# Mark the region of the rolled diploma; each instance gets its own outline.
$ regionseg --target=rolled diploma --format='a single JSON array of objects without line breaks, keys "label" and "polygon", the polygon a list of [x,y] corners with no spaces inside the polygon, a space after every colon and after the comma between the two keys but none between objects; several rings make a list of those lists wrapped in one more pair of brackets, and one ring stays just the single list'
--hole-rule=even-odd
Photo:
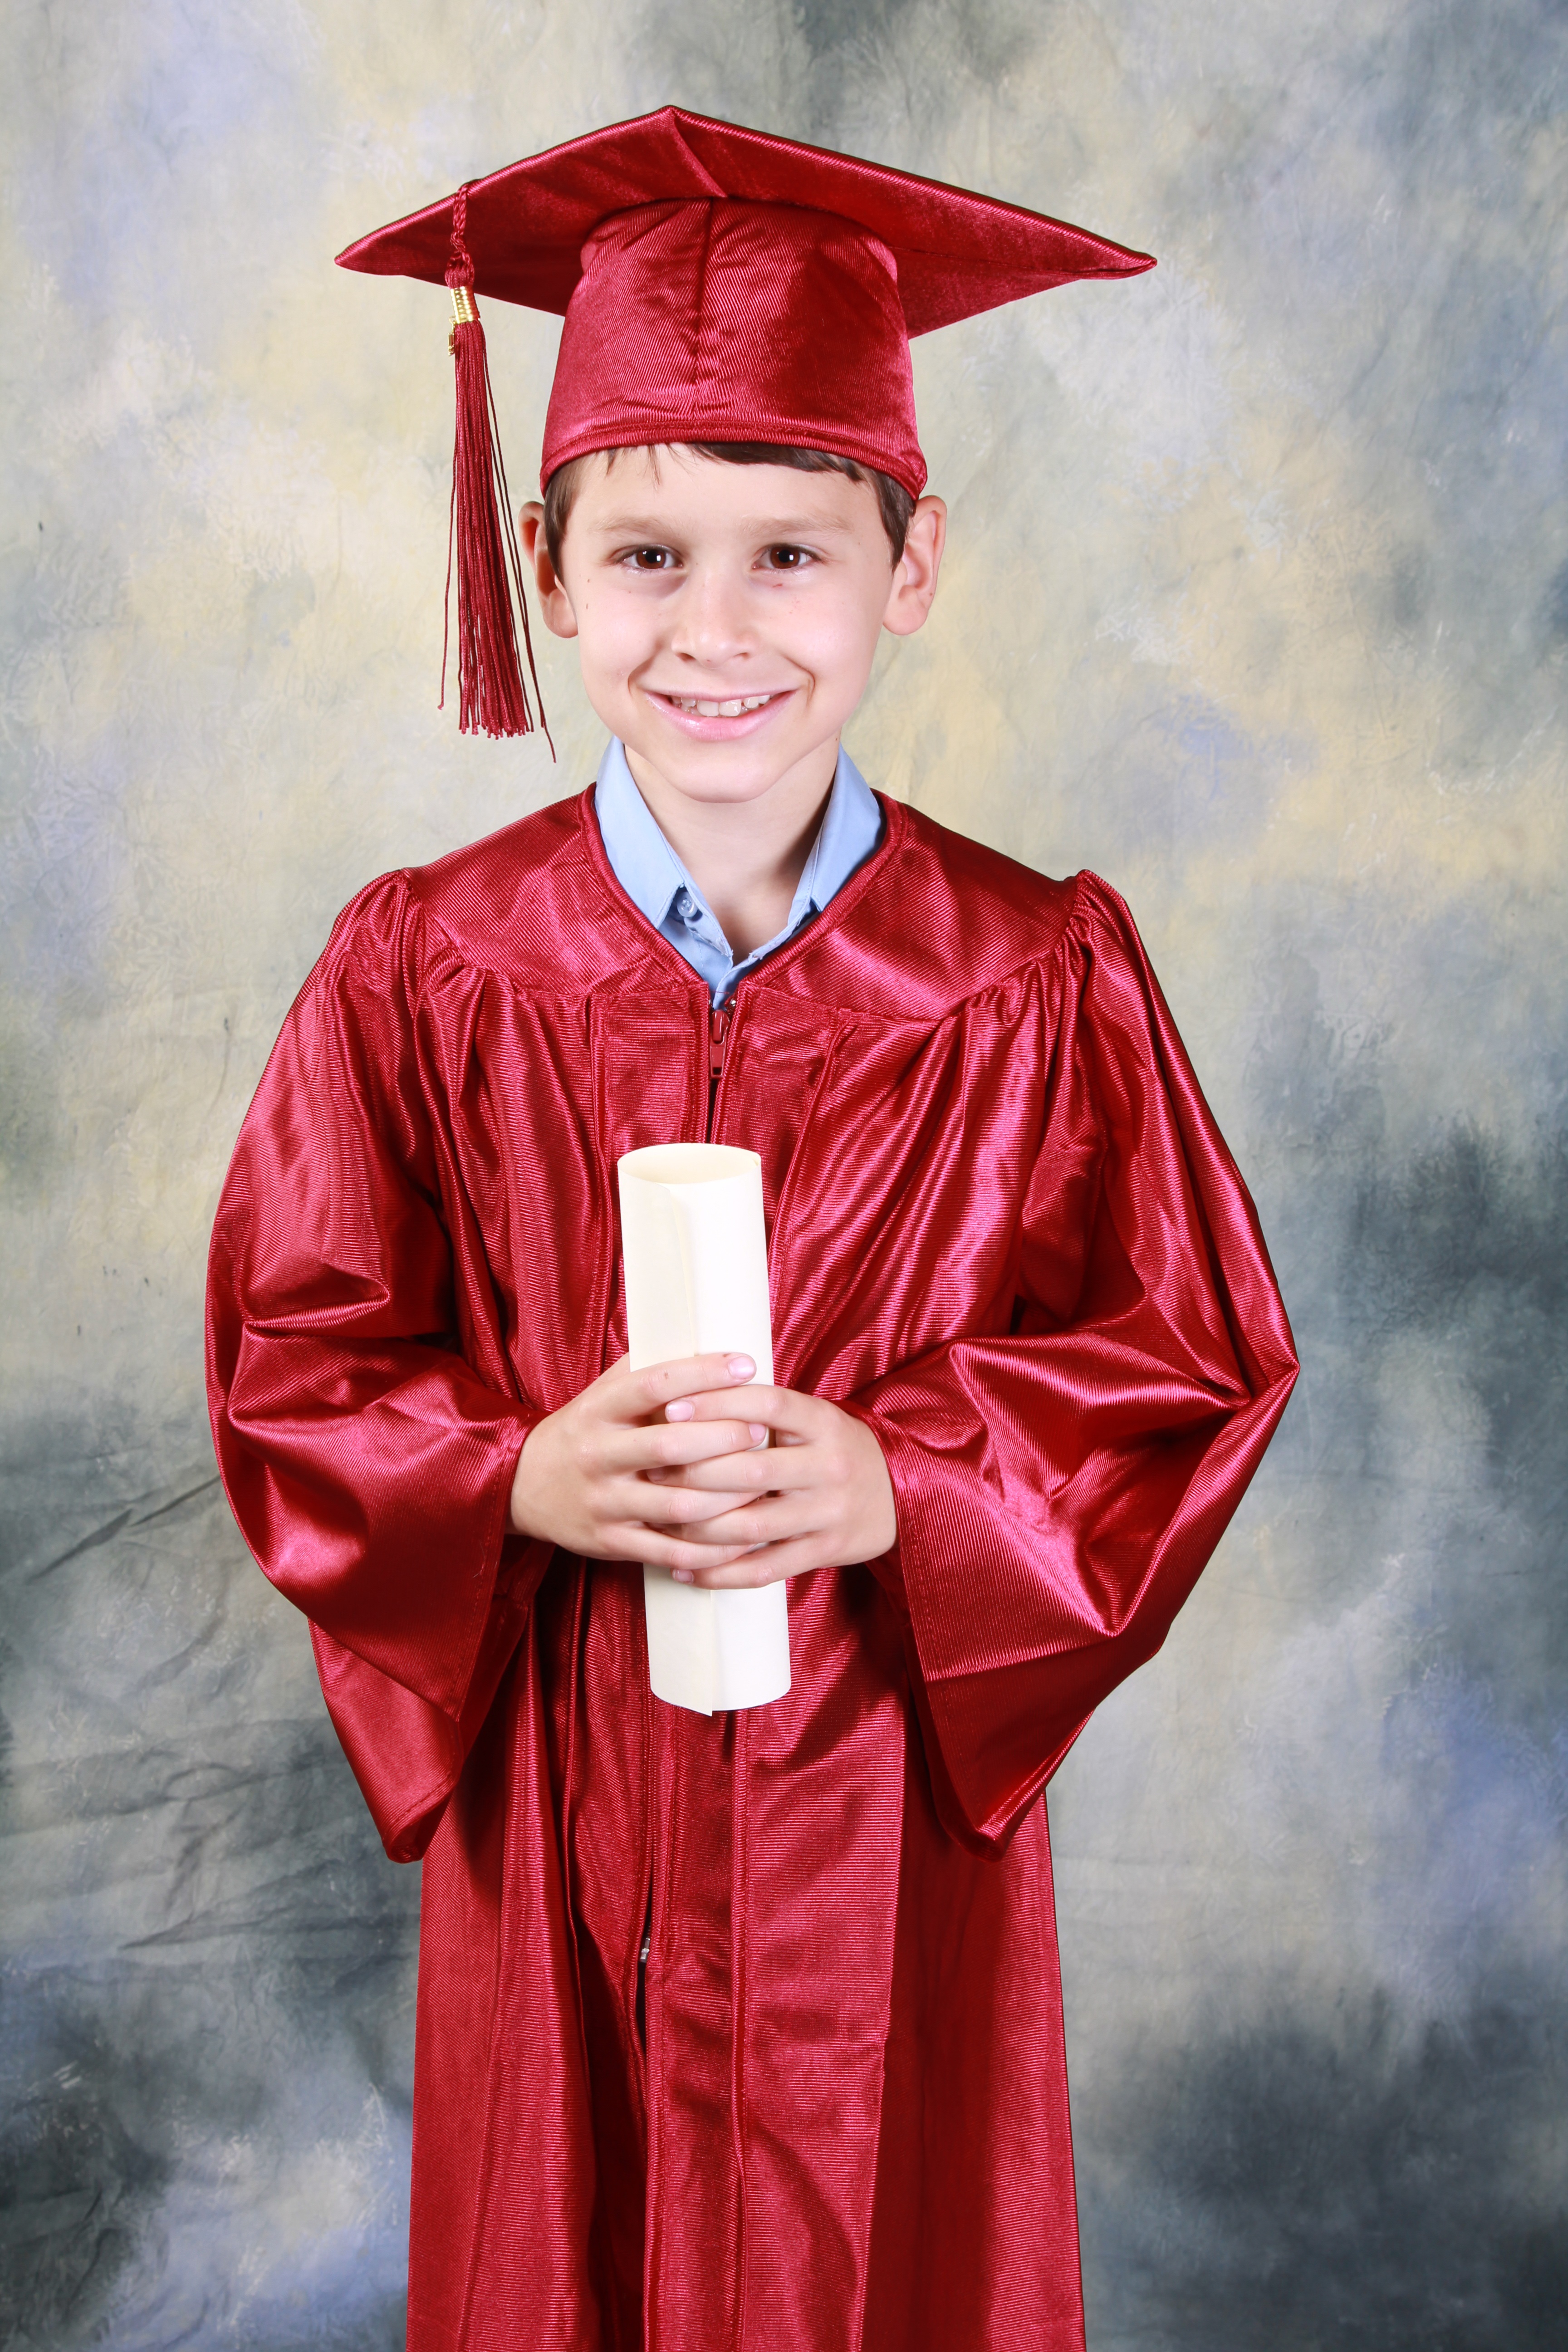
[{"label": "rolled diploma", "polygon": [[[679,1144],[645,1148],[622,1156],[618,1163],[629,1357],[634,1369],[712,1350],[745,1353],[754,1360],[759,1382],[773,1382],[771,1321],[760,1160],[756,1153],[727,1146]],[[783,1582],[751,1590],[711,1590],[677,1584],[665,1569],[645,1565],[645,1605],[651,1689],[661,1700],[704,1714],[763,1705],[786,1694],[791,1680],[785,1588]]]}]

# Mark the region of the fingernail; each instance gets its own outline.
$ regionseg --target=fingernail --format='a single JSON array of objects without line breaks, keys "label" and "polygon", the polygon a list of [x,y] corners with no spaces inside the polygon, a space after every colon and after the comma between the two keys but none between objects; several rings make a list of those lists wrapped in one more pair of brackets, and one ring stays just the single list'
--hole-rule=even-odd
[{"label": "fingernail", "polygon": [[755,1364],[750,1357],[742,1355],[734,1355],[728,1360],[728,1369],[732,1378],[742,1382],[751,1380],[755,1373]]},{"label": "fingernail", "polygon": [[751,1437],[754,1444],[759,1444],[767,1436],[767,1430],[765,1425],[754,1423],[747,1423]]},{"label": "fingernail", "polygon": [[694,1581],[694,1571],[676,1570],[671,1571],[672,1580],[686,1585],[691,1585]]},{"label": "fingernail", "polygon": [[695,1415],[695,1406],[689,1400],[679,1400],[668,1404],[666,1409],[667,1422],[677,1422],[689,1420]]}]

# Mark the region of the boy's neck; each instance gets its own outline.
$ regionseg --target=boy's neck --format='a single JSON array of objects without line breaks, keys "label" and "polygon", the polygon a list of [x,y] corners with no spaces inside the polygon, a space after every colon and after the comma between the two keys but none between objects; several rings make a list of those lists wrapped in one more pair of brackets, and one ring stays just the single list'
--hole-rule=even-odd
[{"label": "boy's neck", "polygon": [[833,786],[839,747],[836,740],[821,745],[757,797],[744,801],[700,800],[679,789],[628,745],[624,747],[633,779],[670,846],[694,879],[719,922],[736,962],[772,939],[784,928]]}]

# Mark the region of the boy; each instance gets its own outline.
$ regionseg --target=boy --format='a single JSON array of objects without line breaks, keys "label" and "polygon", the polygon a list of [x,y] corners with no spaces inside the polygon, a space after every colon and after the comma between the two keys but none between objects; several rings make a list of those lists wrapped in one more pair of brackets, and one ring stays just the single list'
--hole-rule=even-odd
[{"label": "boy", "polygon": [[[1144,258],[1012,207],[669,110],[534,159],[350,250],[353,266],[448,277],[464,338],[478,287],[567,311],[544,445],[545,500],[522,520],[547,623],[578,641],[586,691],[615,739],[594,790],[353,901],[292,1013],[242,1134],[213,1239],[210,1360],[215,1433],[230,1500],[261,1565],[310,1615],[325,1696],[390,1853],[424,1858],[408,2342],[415,2347],[756,2347],[759,2352],[1068,2352],[1083,2335],[1044,1785],[1100,1698],[1156,1648],[1258,1464],[1295,1376],[1289,1335],[1248,1197],[1213,1126],[1124,908],[1100,881],[1050,882],[870,793],[838,745],[881,632],[918,628],[936,592],[945,522],[915,441],[907,333],[1074,275],[1122,275]],[[626,1369],[614,1177],[624,1150],[706,1134],[762,1155],[779,1385],[759,1388],[744,1359]],[[773,1706],[705,1718],[648,1696],[638,1562],[714,1585],[788,1577],[794,1688]],[[465,709],[515,708],[493,680],[500,631],[474,542],[463,547]],[[459,443],[459,522],[483,503]]]}]

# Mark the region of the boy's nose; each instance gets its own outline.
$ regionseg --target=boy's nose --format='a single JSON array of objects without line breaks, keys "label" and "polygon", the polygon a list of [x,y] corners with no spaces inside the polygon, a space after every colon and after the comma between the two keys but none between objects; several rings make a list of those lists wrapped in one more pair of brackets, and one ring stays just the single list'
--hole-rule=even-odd
[{"label": "boy's nose", "polygon": [[717,567],[690,573],[677,602],[670,644],[672,651],[684,659],[708,666],[752,651],[754,639],[740,584],[724,570]]}]

